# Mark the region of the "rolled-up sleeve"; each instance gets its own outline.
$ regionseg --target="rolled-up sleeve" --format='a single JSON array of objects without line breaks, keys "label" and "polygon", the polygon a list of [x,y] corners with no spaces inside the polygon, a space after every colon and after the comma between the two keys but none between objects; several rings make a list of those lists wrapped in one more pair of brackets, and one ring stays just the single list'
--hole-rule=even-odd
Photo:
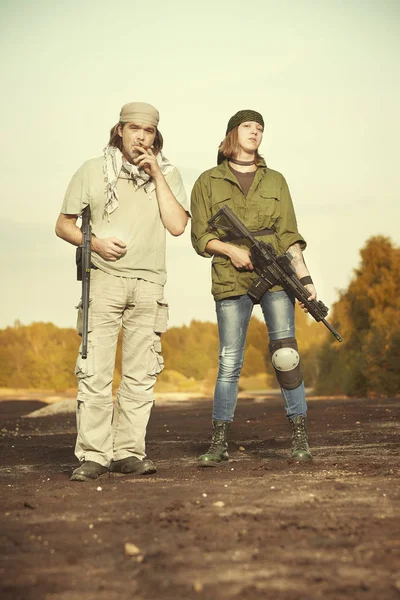
[{"label": "rolled-up sleeve", "polygon": [[208,242],[217,238],[216,234],[212,232],[208,229],[208,221],[211,217],[210,204],[210,200],[207,193],[206,187],[203,183],[202,176],[196,181],[191,194],[191,214],[192,218],[191,227],[191,238],[192,244],[197,253],[204,257],[210,258],[212,255],[205,251]]},{"label": "rolled-up sleeve", "polygon": [[184,185],[179,171],[175,166],[172,171],[165,176],[165,178],[174,196],[178,202],[189,215],[189,204],[186,193]]},{"label": "rolled-up sleeve", "polygon": [[89,202],[89,192],[87,182],[87,172],[86,163],[84,163],[73,176],[66,191],[61,209],[61,214],[76,215],[80,215]]},{"label": "rolled-up sleeve", "polygon": [[299,243],[302,250],[306,248],[306,242],[299,232],[297,226],[297,221],[290,193],[286,180],[282,176],[282,182],[280,190],[280,216],[276,225],[275,225],[279,246],[284,254],[294,243]]}]

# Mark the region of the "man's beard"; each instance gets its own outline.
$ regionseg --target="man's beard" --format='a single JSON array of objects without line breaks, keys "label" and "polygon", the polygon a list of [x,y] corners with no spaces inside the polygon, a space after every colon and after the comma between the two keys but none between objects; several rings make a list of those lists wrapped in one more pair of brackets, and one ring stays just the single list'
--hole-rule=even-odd
[{"label": "man's beard", "polygon": [[[142,156],[143,153],[137,150],[132,150],[130,153],[130,155],[131,159],[135,159],[141,156]],[[136,142],[135,146],[139,146],[144,149],[147,149],[147,147],[141,144],[137,143]]]},{"label": "man's beard", "polygon": [[[141,156],[142,156],[142,152],[140,152],[136,150],[130,150],[129,155],[126,151],[125,156],[124,154],[126,160],[132,164],[134,164],[134,160]],[[145,147],[143,146],[142,146],[143,148]]]}]

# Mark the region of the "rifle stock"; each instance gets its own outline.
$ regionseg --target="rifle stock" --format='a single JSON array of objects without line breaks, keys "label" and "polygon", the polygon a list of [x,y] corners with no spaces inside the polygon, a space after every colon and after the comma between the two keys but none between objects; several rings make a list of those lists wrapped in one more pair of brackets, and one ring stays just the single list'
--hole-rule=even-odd
[{"label": "rifle stock", "polygon": [[291,292],[299,302],[303,304],[314,319],[323,323],[340,343],[343,339],[340,335],[325,318],[328,313],[328,308],[320,301],[308,300],[309,292],[301,283],[290,263],[289,257],[285,254],[279,256],[272,245],[258,240],[232,211],[229,207],[223,206],[208,222],[211,228],[232,232],[232,230],[242,238],[251,243],[250,253],[255,272],[259,275],[259,279],[254,282],[248,292],[249,296],[256,302],[260,301],[261,296],[274,285],[280,285],[287,291]]}]

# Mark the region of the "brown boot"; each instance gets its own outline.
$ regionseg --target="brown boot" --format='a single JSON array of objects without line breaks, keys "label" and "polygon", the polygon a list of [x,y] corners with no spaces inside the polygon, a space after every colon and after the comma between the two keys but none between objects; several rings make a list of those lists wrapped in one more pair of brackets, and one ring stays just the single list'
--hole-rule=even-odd
[{"label": "brown boot", "polygon": [[292,450],[291,455],[292,459],[297,460],[305,461],[312,460],[312,456],[308,444],[308,439],[306,427],[306,417],[303,415],[297,415],[299,416],[289,418],[290,423],[292,428]]},{"label": "brown boot", "polygon": [[206,454],[199,456],[197,464],[201,467],[212,467],[216,466],[223,461],[229,460],[229,456],[227,450],[228,446],[227,437],[231,423],[226,421],[213,421],[213,431],[211,444]]}]

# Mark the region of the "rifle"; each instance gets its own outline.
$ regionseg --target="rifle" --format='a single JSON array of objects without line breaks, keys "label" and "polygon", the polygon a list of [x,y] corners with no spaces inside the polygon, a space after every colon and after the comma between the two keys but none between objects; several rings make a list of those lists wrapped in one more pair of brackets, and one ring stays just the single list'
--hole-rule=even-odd
[{"label": "rifle", "polygon": [[79,308],[82,308],[82,344],[81,355],[83,359],[87,359],[88,337],[88,315],[89,307],[90,285],[91,253],[91,240],[90,207],[88,204],[82,212],[82,223],[81,227],[82,235],[82,245],[77,248],[76,253],[77,276],[77,280],[82,282],[82,294]]},{"label": "rifle", "polygon": [[279,285],[294,295],[297,300],[305,306],[310,314],[315,320],[324,324],[340,343],[343,339],[339,333],[335,330],[325,318],[328,313],[328,309],[321,301],[307,300],[310,294],[300,281],[290,263],[291,257],[290,252],[279,256],[272,245],[258,240],[232,211],[229,207],[224,206],[207,222],[212,229],[221,229],[234,235],[236,239],[243,239],[251,243],[250,252],[251,259],[255,272],[259,275],[259,279],[255,280],[248,291],[248,295],[257,303],[265,292],[275,285]]}]

